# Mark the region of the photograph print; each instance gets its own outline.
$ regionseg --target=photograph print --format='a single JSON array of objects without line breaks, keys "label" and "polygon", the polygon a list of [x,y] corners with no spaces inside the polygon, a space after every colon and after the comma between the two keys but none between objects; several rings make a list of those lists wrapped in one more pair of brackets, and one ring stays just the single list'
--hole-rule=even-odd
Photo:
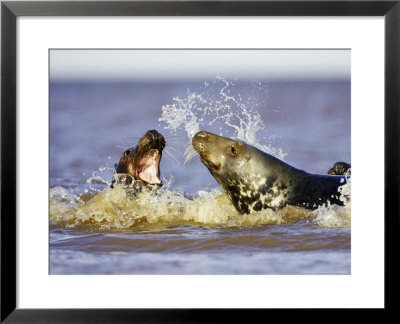
[{"label": "photograph print", "polygon": [[198,49],[49,49],[49,275],[129,274],[134,275],[298,275],[351,275],[351,50],[343,49]]}]

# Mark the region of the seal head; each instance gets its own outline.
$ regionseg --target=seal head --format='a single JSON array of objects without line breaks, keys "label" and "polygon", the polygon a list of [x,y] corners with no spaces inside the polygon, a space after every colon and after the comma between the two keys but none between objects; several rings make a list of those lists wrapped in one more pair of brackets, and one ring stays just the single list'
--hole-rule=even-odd
[{"label": "seal head", "polygon": [[192,146],[200,154],[200,159],[227,194],[235,207],[239,212],[248,214],[252,211],[259,211],[266,208],[278,209],[288,205],[299,206],[310,209],[314,209],[328,201],[341,205],[344,203],[339,200],[338,187],[345,183],[344,177],[324,175],[314,175],[295,168],[284,162],[258,149],[239,140],[237,141],[200,130],[192,139]]},{"label": "seal head", "polygon": [[124,180],[132,182],[132,179],[139,180],[146,184],[162,186],[160,178],[160,163],[162,156],[162,152],[165,147],[165,140],[163,136],[155,130],[148,130],[138,143],[136,147],[129,148],[122,154],[120,160],[115,166],[116,173],[121,174],[130,175]]},{"label": "seal head", "polygon": [[328,174],[333,175],[351,175],[351,166],[349,163],[343,162],[336,162],[332,168],[330,170],[329,168]]}]

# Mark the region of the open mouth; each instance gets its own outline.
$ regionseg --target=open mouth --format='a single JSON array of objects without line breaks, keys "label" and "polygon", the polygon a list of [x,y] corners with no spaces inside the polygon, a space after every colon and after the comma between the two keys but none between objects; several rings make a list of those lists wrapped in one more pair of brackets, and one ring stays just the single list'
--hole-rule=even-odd
[{"label": "open mouth", "polygon": [[159,177],[159,165],[161,158],[160,152],[156,149],[151,149],[141,158],[136,169],[136,177],[141,180],[148,184],[162,184],[162,183]]}]

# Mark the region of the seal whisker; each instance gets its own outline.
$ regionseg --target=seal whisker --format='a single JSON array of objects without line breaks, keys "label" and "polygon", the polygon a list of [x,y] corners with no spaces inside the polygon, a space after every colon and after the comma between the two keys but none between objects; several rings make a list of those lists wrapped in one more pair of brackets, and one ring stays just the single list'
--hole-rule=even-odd
[{"label": "seal whisker", "polygon": [[124,150],[128,149],[128,148],[137,146],[138,142],[139,144],[140,138],[138,137],[121,137],[123,138],[119,138],[119,142],[122,144],[115,147],[121,148]]},{"label": "seal whisker", "polygon": [[165,147],[164,150],[171,158],[172,156],[173,161],[174,160],[179,164],[181,163],[168,151]]},{"label": "seal whisker", "polygon": [[193,158],[195,156],[199,154],[194,150],[194,149],[190,143],[186,148],[185,151],[185,157],[184,164],[186,164],[190,162]]},{"label": "seal whisker", "polygon": [[119,141],[124,142],[127,140],[130,141],[134,140],[137,141],[141,138],[137,136],[132,136],[134,137],[123,137],[119,138]]},{"label": "seal whisker", "polygon": [[167,147],[172,150],[178,153],[179,153],[183,154],[182,153],[180,150],[176,149],[169,145]]}]

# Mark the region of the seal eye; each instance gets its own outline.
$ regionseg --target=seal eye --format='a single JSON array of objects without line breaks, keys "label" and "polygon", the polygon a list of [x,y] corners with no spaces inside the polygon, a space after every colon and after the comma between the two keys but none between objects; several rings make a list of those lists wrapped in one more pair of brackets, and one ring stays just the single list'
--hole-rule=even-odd
[{"label": "seal eye", "polygon": [[128,150],[124,152],[125,156],[128,156],[131,152],[130,148],[129,150]]},{"label": "seal eye", "polygon": [[234,154],[236,154],[236,151],[234,147],[232,145],[231,148],[231,152]]}]

